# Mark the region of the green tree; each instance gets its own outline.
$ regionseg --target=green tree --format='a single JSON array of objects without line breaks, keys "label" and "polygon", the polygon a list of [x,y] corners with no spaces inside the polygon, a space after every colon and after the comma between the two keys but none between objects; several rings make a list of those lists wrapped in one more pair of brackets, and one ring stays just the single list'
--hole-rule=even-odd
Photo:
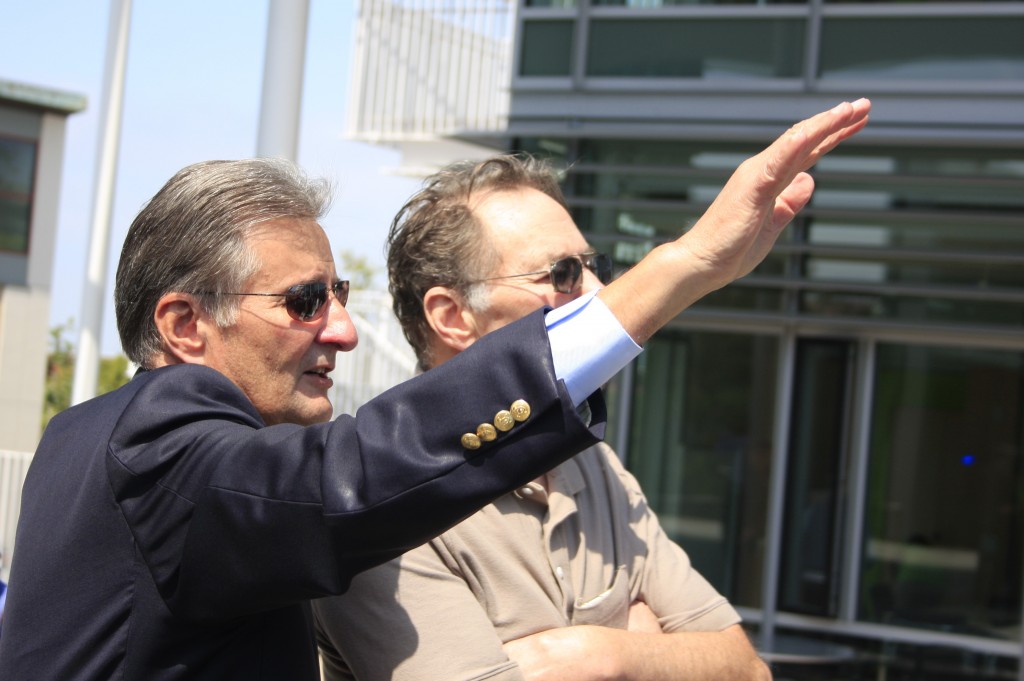
[{"label": "green tree", "polygon": [[45,393],[42,418],[42,424],[44,428],[51,418],[69,405],[74,371],[74,361],[73,348],[66,335],[72,325],[70,319],[66,324],[57,326],[50,330],[50,342],[45,382]]},{"label": "green tree", "polygon": [[98,379],[98,394],[102,394],[115,390],[128,382],[132,376],[129,373],[129,362],[126,356],[120,354],[116,356],[101,358]]},{"label": "green tree", "polygon": [[344,250],[339,252],[340,266],[339,276],[349,279],[351,288],[365,290],[372,289],[377,276],[383,269],[370,264],[366,257]]},{"label": "green tree", "polygon": [[[52,417],[70,405],[75,359],[74,348],[67,336],[73,325],[70,320],[65,324],[59,325],[50,330],[50,351],[48,357],[42,423],[44,428]],[[122,355],[101,358],[97,383],[97,394],[109,392],[127,383],[130,378],[128,374],[128,359]]]}]

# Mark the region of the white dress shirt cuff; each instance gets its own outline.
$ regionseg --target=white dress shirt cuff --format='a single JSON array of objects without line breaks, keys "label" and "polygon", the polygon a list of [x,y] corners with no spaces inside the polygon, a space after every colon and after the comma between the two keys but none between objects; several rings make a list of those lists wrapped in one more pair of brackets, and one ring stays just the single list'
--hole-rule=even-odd
[{"label": "white dress shirt cuff", "polygon": [[578,406],[592,393],[599,388],[643,351],[625,331],[612,313],[593,291],[567,304],[549,311],[545,317],[556,377],[564,380],[574,404]]}]

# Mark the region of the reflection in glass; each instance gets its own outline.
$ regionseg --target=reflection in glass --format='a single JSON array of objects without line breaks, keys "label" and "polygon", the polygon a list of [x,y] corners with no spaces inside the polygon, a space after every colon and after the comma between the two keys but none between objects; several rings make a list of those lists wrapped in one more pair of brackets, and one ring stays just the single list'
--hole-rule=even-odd
[{"label": "reflection in glass", "polygon": [[844,17],[827,19],[822,26],[820,77],[826,79],[972,80],[1020,81],[1024,75],[1024,17],[1006,16],[989,18],[967,17],[908,17],[858,18]]},{"label": "reflection in glass", "polygon": [[0,137],[0,251],[23,253],[28,252],[33,186],[36,158],[36,144],[27,141]]},{"label": "reflection in glass", "polygon": [[5,196],[11,193],[26,194],[31,193],[35,166],[36,145],[30,142],[0,137],[0,190]]},{"label": "reflection in glass", "polygon": [[[805,275],[809,280],[827,282],[849,282],[879,284],[889,283],[919,285],[954,286],[984,290],[988,293],[1002,289],[1016,289],[1024,293],[1024,269],[1019,262],[987,262],[978,258],[963,262],[930,262],[928,258],[894,258],[888,253],[881,258],[837,256],[808,256],[804,259]],[[944,292],[934,291],[927,295],[941,297]]]},{"label": "reflection in glass", "polygon": [[1024,328],[1024,304],[1012,301],[1008,302],[972,299],[962,300],[926,295],[914,296],[876,293],[865,291],[803,291],[800,296],[800,312],[816,316],[833,317],[849,317],[895,321],[905,323],[927,322],[952,325],[993,326]]},{"label": "reflection in glass", "polygon": [[[716,310],[770,312],[779,313],[783,312],[786,299],[783,291],[775,288],[748,286],[744,286],[733,284],[708,294],[693,304],[690,309],[699,310]],[[765,266],[764,262],[755,273],[760,273]]]},{"label": "reflection in glass", "polygon": [[1021,534],[1024,530],[1022,448],[1024,432],[1024,355],[1012,352],[883,344],[878,347],[869,459],[869,479],[858,615],[863,620],[1018,640],[1021,609]]},{"label": "reflection in glass", "polygon": [[596,6],[624,6],[632,8],[650,8],[695,5],[764,5],[787,4],[806,4],[807,0],[592,0],[592,4]]},{"label": "reflection in glass", "polygon": [[637,366],[628,463],[669,535],[684,547],[697,569],[736,604],[756,607],[760,602],[768,480],[771,461],[771,432],[778,344],[775,337],[731,334],[661,332],[648,342]]},{"label": "reflection in glass", "polygon": [[567,76],[571,74],[571,61],[573,45],[573,21],[524,21],[522,27],[522,42],[520,74],[524,76]]},{"label": "reflection in glass", "polygon": [[804,339],[798,343],[785,500],[784,531],[779,603],[783,610],[826,616],[836,615],[838,582],[835,575],[838,558],[837,525],[841,461],[845,459],[843,452],[850,344],[846,342]]},{"label": "reflection in glass", "polygon": [[9,251],[19,253],[25,253],[28,249],[28,237],[31,206],[27,200],[7,199],[0,196],[0,251]]},{"label": "reflection in glass", "polygon": [[817,219],[811,221],[807,240],[812,245],[866,248],[875,247],[886,253],[899,249],[933,251],[946,251],[950,253],[982,253],[991,252],[1008,254],[1017,253],[1024,255],[1024,232],[1019,225],[1002,221],[986,221],[982,216],[960,217],[952,214],[913,219],[861,217],[855,220]]},{"label": "reflection in glass", "polygon": [[805,19],[696,19],[618,20],[594,18],[590,24],[590,37],[588,41],[586,75],[598,77],[661,77],[710,79],[743,78],[769,79],[800,77],[803,68]]}]

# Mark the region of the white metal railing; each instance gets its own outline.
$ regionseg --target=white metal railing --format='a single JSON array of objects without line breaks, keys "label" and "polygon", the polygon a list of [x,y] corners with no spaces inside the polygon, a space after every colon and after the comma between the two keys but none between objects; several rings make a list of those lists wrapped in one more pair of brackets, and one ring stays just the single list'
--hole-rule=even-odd
[{"label": "white metal railing", "polygon": [[361,290],[353,292],[347,305],[347,310],[355,323],[359,336],[359,343],[353,351],[338,354],[332,377],[335,383],[332,398],[336,415],[343,413],[352,414],[365,402],[389,388],[413,376],[416,372],[416,361],[412,350],[405,339],[400,326],[392,311],[390,295],[386,292]]},{"label": "white metal railing", "polygon": [[33,453],[0,450],[0,552],[0,580],[8,581],[11,562],[13,556],[15,535],[20,509],[23,485]]},{"label": "white metal railing", "polygon": [[356,30],[349,117],[349,136],[370,142],[430,139],[460,131],[493,131],[506,129],[508,118],[516,5],[515,0],[361,0]]}]

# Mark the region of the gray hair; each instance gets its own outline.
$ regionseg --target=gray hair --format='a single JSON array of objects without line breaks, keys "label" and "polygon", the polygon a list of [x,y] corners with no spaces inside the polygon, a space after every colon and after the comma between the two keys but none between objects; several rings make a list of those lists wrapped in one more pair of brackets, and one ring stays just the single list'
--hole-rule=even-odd
[{"label": "gray hair", "polygon": [[170,291],[195,294],[197,302],[222,328],[235,322],[239,302],[235,296],[220,296],[219,292],[240,291],[262,265],[247,241],[255,226],[281,218],[319,219],[327,209],[331,199],[331,187],[325,180],[309,178],[291,163],[280,159],[258,158],[234,161],[210,161],[191,165],[177,172],[144,207],[130,226],[121,253],[115,281],[115,306],[118,329],[124,351],[132,362],[147,368],[162,349],[162,339],[155,325],[154,315],[159,299]]},{"label": "gray hair", "polygon": [[404,335],[416,353],[421,368],[428,369],[433,363],[430,340],[432,333],[423,308],[423,296],[433,286],[444,286],[455,290],[470,308],[479,312],[487,308],[486,288],[477,282],[489,274],[501,258],[483,234],[480,223],[468,205],[473,195],[485,192],[532,188],[542,192],[567,208],[556,174],[547,162],[525,154],[499,156],[480,162],[465,161],[453,164],[424,180],[423,188],[400,209],[393,222],[387,240],[387,266],[394,311],[402,327]]}]

